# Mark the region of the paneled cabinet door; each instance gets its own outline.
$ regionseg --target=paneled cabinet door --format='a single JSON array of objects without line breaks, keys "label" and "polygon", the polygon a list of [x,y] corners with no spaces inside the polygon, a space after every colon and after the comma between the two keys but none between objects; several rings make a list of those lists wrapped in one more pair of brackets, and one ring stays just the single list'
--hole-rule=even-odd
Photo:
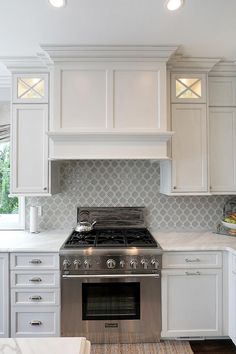
[{"label": "paneled cabinet door", "polygon": [[208,87],[209,85],[209,106],[229,106],[236,106],[236,77],[210,77]]},{"label": "paneled cabinet door", "polygon": [[186,269],[181,270],[163,270],[162,279],[162,337],[213,336],[218,336],[222,335],[222,270],[218,269]]},{"label": "paneled cabinet door", "polygon": [[48,106],[41,104],[21,104],[13,105],[12,130],[12,165],[11,192],[17,194],[43,194],[48,193],[48,139],[45,133],[48,129]]},{"label": "paneled cabinet door", "polygon": [[224,107],[219,108],[210,108],[209,117],[210,122],[209,126],[210,146],[210,186],[211,192],[236,193],[236,108]]},{"label": "paneled cabinet door", "polygon": [[8,254],[6,253],[0,253],[0,337],[9,337],[9,271]]},{"label": "paneled cabinet door", "polygon": [[175,133],[172,139],[172,192],[181,193],[207,192],[208,188],[207,177],[207,131],[206,108],[204,104],[172,104],[172,129]]}]

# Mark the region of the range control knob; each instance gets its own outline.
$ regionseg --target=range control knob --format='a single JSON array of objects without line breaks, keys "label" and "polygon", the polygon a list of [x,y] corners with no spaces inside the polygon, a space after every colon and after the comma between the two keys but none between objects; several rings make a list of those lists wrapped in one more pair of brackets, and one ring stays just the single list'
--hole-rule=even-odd
[{"label": "range control knob", "polygon": [[68,270],[69,266],[70,268],[71,262],[67,259],[65,259],[63,262],[63,270]]},{"label": "range control knob", "polygon": [[84,267],[85,269],[89,269],[91,265],[89,261],[87,260],[85,260],[84,263]]},{"label": "range control knob", "polygon": [[136,269],[137,267],[138,262],[135,260],[131,260],[130,264],[131,268]]},{"label": "range control knob", "polygon": [[122,260],[120,262],[120,267],[123,268],[125,267],[125,262],[126,261]]},{"label": "range control knob", "polygon": [[75,270],[78,270],[81,265],[81,261],[77,259],[75,259],[73,263],[74,265]]},{"label": "range control knob", "polygon": [[151,261],[151,265],[154,266],[155,269],[158,269],[159,265],[159,262],[157,260],[153,259]]},{"label": "range control knob", "polygon": [[108,259],[106,263],[108,268],[111,269],[115,268],[116,264],[116,261],[113,259]]},{"label": "range control knob", "polygon": [[148,267],[148,261],[146,259],[142,259],[141,262],[142,265],[144,269],[147,269]]}]

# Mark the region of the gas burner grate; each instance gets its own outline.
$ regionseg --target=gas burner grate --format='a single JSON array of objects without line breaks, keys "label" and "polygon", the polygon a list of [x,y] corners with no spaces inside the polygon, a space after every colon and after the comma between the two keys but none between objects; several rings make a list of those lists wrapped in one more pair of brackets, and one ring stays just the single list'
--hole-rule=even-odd
[{"label": "gas burner grate", "polygon": [[88,233],[80,233],[73,231],[71,235],[63,247],[67,248],[71,248],[94,247],[123,247],[158,247],[157,243],[153,237],[147,229],[95,229]]},{"label": "gas burner grate", "polygon": [[89,247],[94,247],[95,245],[96,237],[95,233],[93,236],[92,232],[88,234],[83,233],[79,233],[75,231],[74,230],[65,244],[65,247]]}]

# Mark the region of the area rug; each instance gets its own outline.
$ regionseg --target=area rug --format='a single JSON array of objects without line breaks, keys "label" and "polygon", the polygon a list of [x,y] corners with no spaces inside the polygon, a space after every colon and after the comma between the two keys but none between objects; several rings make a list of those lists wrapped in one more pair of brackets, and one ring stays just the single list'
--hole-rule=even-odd
[{"label": "area rug", "polygon": [[176,341],[163,341],[159,343],[132,344],[115,344],[99,345],[93,344],[91,350],[91,354],[193,354],[189,342],[185,341]]}]

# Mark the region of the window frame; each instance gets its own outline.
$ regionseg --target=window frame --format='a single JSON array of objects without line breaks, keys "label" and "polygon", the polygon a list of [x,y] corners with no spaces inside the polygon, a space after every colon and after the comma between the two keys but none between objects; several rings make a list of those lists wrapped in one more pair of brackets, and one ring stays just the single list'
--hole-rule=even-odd
[{"label": "window frame", "polygon": [[[6,222],[1,222],[1,217],[0,220],[0,231],[9,230],[25,230],[25,197],[22,197],[18,196],[18,212],[19,218],[17,223],[11,222],[12,221]],[[0,214],[1,215],[15,215],[13,214]],[[10,194],[9,196],[11,196]]]}]

